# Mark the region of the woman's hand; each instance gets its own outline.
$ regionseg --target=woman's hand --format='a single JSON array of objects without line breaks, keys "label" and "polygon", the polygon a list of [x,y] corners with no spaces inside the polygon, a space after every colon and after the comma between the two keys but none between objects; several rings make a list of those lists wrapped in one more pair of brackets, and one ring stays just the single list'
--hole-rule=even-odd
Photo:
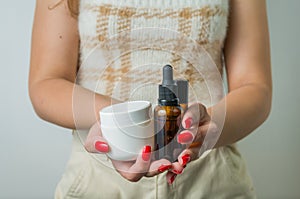
[{"label": "woman's hand", "polygon": [[[121,176],[130,181],[135,182],[139,181],[143,176],[152,177],[161,173],[167,170],[171,170],[172,169],[182,167],[177,163],[171,164],[171,162],[165,159],[158,160],[151,162],[152,154],[151,152],[152,150],[150,146],[145,146],[140,153],[135,161],[123,161],[111,160],[114,167],[120,174]],[[90,129],[87,138],[85,142],[85,147],[88,152],[95,153],[105,153],[109,152],[109,146],[106,141],[102,136],[100,125],[97,121]]]},{"label": "woman's hand", "polygon": [[[177,137],[177,142],[187,146],[187,147],[178,157],[178,164],[181,166],[176,166],[183,169],[188,162],[195,160],[204,152],[209,149],[213,148],[219,138],[220,132],[216,124],[212,121],[210,116],[207,111],[206,107],[200,103],[192,104],[186,112],[182,120],[182,125],[185,129]],[[173,183],[178,173],[170,170],[167,175],[167,179],[169,183]]]},{"label": "woman's hand", "polygon": [[196,159],[207,150],[212,149],[216,143],[220,135],[220,131],[216,124],[212,121],[210,116],[206,108],[203,104],[199,103],[195,103],[190,106],[184,115],[182,121],[182,125],[185,129],[177,137],[177,142],[187,146],[187,148],[179,155],[178,160],[181,165],[185,166],[189,162]]}]

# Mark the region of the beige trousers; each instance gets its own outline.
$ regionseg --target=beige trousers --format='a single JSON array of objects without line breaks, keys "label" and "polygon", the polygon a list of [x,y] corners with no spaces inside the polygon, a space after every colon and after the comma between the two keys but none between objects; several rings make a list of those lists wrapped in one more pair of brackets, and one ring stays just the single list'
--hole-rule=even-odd
[{"label": "beige trousers", "polygon": [[82,144],[87,132],[82,132],[74,131],[73,136],[72,153],[65,172],[61,180],[57,186],[55,194],[55,199],[71,199],[75,198],[92,199],[136,199],[195,199],[210,198],[215,199],[256,198],[250,177],[247,173],[245,163],[234,146],[228,146],[212,150],[208,155],[188,164],[183,173],[177,176],[175,182],[171,186],[166,182],[165,173],[159,175],[151,178],[144,177],[138,182],[134,183],[128,181],[122,177],[114,170],[110,161],[105,155],[99,154],[91,154],[86,151]]}]

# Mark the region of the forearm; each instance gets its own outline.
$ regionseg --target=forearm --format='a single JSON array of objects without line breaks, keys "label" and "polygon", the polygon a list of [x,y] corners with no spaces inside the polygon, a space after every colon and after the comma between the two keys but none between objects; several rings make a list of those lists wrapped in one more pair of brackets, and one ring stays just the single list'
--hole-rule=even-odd
[{"label": "forearm", "polygon": [[[248,135],[261,124],[265,121],[269,114],[271,107],[271,103],[272,93],[271,89],[267,86],[263,86],[254,84],[248,84],[232,91],[219,103],[213,107],[209,109],[209,112],[214,114],[211,115],[213,120],[221,130],[221,134],[219,139],[215,147],[223,146],[234,143],[240,140]],[[224,109],[225,111],[225,122],[223,118],[224,118]],[[222,126],[222,121],[224,121],[224,126]]]},{"label": "forearm", "polygon": [[43,80],[30,86],[30,95],[34,108],[36,112],[41,118],[45,120],[63,127],[74,129],[86,129],[88,128],[99,119],[98,113],[100,109],[111,104],[112,103],[111,98],[92,92],[67,80],[58,78],[56,79],[51,79]]}]

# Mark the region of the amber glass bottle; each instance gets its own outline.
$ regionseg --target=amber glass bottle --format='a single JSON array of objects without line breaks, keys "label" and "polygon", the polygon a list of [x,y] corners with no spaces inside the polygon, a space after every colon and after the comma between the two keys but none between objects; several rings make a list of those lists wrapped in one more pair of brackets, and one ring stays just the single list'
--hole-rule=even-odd
[{"label": "amber glass bottle", "polygon": [[166,65],[163,69],[163,81],[161,85],[159,85],[159,95],[158,104],[155,108],[154,112],[155,128],[155,133],[156,155],[155,153],[156,159],[160,159],[165,158],[173,162],[177,159],[177,157],[182,150],[182,146],[178,143],[176,137],[181,125],[182,111],[181,107],[179,104],[179,100],[176,95],[178,91],[176,83],[173,79],[173,70],[170,65]]},{"label": "amber glass bottle", "polygon": [[155,141],[157,149],[156,155],[156,159],[166,158],[172,162],[176,160],[178,155],[181,151],[181,146],[177,141],[176,136],[180,128],[181,114],[181,107],[179,106],[162,106],[160,105],[155,108],[155,126],[156,132]]}]

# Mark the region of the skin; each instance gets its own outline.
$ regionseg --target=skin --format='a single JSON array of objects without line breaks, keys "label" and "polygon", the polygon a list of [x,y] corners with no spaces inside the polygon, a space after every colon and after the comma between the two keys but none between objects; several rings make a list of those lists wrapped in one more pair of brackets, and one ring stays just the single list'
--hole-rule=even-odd
[{"label": "skin", "polygon": [[[192,134],[192,139],[186,140],[184,144],[198,143],[198,146],[192,145],[181,153],[178,158],[178,162],[172,164],[168,161],[163,159],[157,161],[143,160],[142,153],[135,161],[129,162],[113,161],[113,165],[122,176],[131,181],[137,181],[146,176],[150,177],[159,174],[158,168],[162,165],[172,165],[167,174],[168,183],[177,175],[175,170],[180,171],[184,169],[182,157],[187,154],[190,156],[189,162],[197,159],[205,136],[212,139],[221,134],[214,148],[225,146],[236,142],[247,136],[256,128],[265,121],[269,114],[271,108],[272,86],[268,28],[266,12],[266,4],[264,0],[254,0],[250,1],[240,0],[231,0],[231,8],[228,31],[224,49],[224,53],[229,89],[229,93],[217,104],[213,107],[205,108],[200,102],[190,106],[183,119],[182,125],[187,129],[180,133]],[[89,152],[100,153],[95,148],[95,141],[106,141],[102,138],[99,124],[98,111],[104,107],[119,102],[109,97],[94,93],[75,84],[77,69],[79,38],[76,18],[71,16],[65,2],[52,10],[47,9],[49,5],[54,5],[58,0],[37,0],[32,36],[32,44],[29,83],[29,91],[32,103],[36,112],[42,119],[67,128],[76,129],[90,129],[85,147]],[[220,122],[224,105],[226,105],[226,115],[224,125]],[[186,123],[187,118],[191,121],[191,127],[187,128]]]}]

